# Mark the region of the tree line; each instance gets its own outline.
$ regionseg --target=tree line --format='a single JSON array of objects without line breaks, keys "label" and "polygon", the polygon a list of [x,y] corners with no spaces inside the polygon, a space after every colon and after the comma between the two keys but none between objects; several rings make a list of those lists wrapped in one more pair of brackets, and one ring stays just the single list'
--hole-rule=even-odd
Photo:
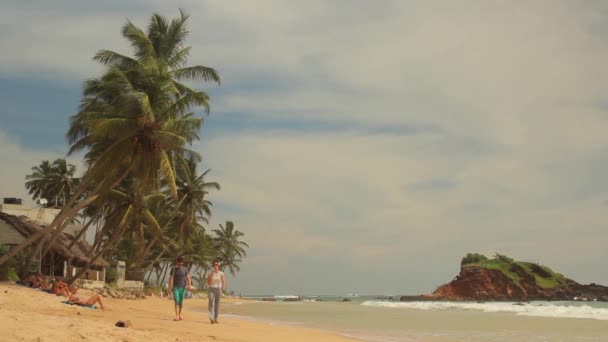
[{"label": "tree line", "polygon": [[[241,240],[244,234],[236,229],[231,220],[215,229],[207,229],[212,212],[211,192],[220,190],[220,183],[208,181],[210,170],[198,171],[202,156],[190,147],[198,139],[203,117],[196,114],[195,109],[202,108],[208,116],[210,109],[210,98],[206,92],[190,87],[195,80],[220,84],[221,80],[217,70],[203,65],[187,66],[192,47],[186,45],[188,15],[180,10],[180,16],[170,21],[157,13],[152,16],[145,31],[128,21],[122,28],[122,35],[133,47],[133,55],[129,56],[110,50],[101,50],[92,58],[106,67],[101,76],[85,81],[78,112],[70,118],[67,138],[70,146],[68,156],[78,152],[84,153],[82,177],[75,177],[76,167],[63,159],[44,161],[26,176],[26,187],[34,199],[47,199],[43,206],[61,209],[51,223],[0,258],[0,266],[21,253],[24,266],[30,263],[41,253],[46,254],[68,224],[76,220],[83,224],[75,238],[80,238],[91,228],[95,233],[90,253],[92,263],[102,256],[109,260],[125,260],[129,272],[162,271],[167,262],[182,254],[192,266],[205,271],[212,259],[220,259],[222,269],[234,274],[245,256],[248,244]],[[86,266],[74,278],[86,271]]]}]

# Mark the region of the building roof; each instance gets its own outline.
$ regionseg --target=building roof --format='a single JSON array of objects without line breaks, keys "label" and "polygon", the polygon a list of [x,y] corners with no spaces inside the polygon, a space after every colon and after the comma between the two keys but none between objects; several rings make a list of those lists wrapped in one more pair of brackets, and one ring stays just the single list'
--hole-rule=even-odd
[{"label": "building roof", "polygon": [[[51,250],[58,254],[75,261],[80,264],[87,264],[90,260],[90,253],[91,245],[82,240],[77,240],[75,244],[69,249],[68,248],[75,238],[71,235],[66,233],[61,233],[52,247]],[[25,238],[27,238],[42,230],[44,227],[31,222],[25,218],[7,214],[0,212],[0,223],[5,223]],[[100,257],[90,265],[94,268],[101,268],[109,266],[109,263]],[[10,241],[4,241],[6,237],[3,234],[0,238],[0,243],[15,244]]]}]

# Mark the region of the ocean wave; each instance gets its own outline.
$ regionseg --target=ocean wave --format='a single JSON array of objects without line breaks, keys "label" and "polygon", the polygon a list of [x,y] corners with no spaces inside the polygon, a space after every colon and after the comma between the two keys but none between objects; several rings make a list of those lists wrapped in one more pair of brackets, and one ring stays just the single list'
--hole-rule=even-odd
[{"label": "ocean wave", "polygon": [[360,305],[372,307],[401,308],[427,310],[473,310],[491,313],[509,313],[526,316],[565,318],[592,319],[599,320],[608,320],[608,308],[594,307],[587,305],[573,305],[566,303],[557,304],[548,302],[535,302],[526,304],[502,302],[473,303],[469,302],[396,302],[374,301],[365,301]]}]

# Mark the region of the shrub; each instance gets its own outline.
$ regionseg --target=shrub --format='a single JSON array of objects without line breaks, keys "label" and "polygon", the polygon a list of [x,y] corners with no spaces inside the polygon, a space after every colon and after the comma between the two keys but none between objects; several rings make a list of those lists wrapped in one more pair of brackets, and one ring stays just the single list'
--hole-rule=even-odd
[{"label": "shrub", "polygon": [[502,255],[498,253],[495,254],[495,259],[496,259],[503,262],[511,264],[514,260],[513,259],[508,257],[504,255]]},{"label": "shrub", "polygon": [[116,267],[110,267],[106,268],[106,275],[105,282],[108,283],[115,283],[117,280],[118,276],[118,272]]},{"label": "shrub", "polygon": [[[9,272],[12,268],[13,262],[10,261],[6,263],[5,264],[0,266],[0,281],[4,281],[9,280]],[[0,257],[4,256],[4,255],[8,254],[9,250],[10,249],[6,246],[2,244],[0,244]],[[14,269],[13,272],[14,274]]]},{"label": "shrub", "polygon": [[38,259],[34,260],[33,260],[28,269],[29,273],[32,274],[37,273],[40,269],[41,264],[40,260],[36,260]]},{"label": "shrub", "polygon": [[479,263],[487,260],[487,259],[484,255],[476,253],[468,253],[461,261],[461,266],[467,265],[470,264]]},{"label": "shrub", "polygon": [[15,269],[13,268],[9,268],[8,271],[8,280],[15,281],[15,282],[20,280],[20,279],[16,273]]},{"label": "shrub", "polygon": [[508,271],[519,275],[524,275],[527,273],[526,271],[520,264],[516,263],[511,263]]}]

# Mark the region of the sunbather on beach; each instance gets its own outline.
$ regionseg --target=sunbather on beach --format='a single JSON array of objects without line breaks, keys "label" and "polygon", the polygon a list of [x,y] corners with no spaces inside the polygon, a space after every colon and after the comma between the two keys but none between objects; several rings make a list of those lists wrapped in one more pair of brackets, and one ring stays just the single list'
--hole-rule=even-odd
[{"label": "sunbather on beach", "polygon": [[55,281],[52,289],[53,293],[59,296],[62,295],[66,297],[70,297],[70,292],[68,286],[68,284],[64,282],[59,278],[55,280]]},{"label": "sunbather on beach", "polygon": [[51,286],[46,282],[41,272],[39,272],[31,275],[24,280],[30,282],[32,288],[36,288],[47,289]]},{"label": "sunbather on beach", "polygon": [[81,299],[78,294],[78,288],[75,286],[71,286],[70,289],[71,293],[68,300],[68,303],[73,304],[84,306],[92,306],[98,303],[101,309],[105,309],[103,301],[103,296],[96,294],[92,296],[87,299]]}]

